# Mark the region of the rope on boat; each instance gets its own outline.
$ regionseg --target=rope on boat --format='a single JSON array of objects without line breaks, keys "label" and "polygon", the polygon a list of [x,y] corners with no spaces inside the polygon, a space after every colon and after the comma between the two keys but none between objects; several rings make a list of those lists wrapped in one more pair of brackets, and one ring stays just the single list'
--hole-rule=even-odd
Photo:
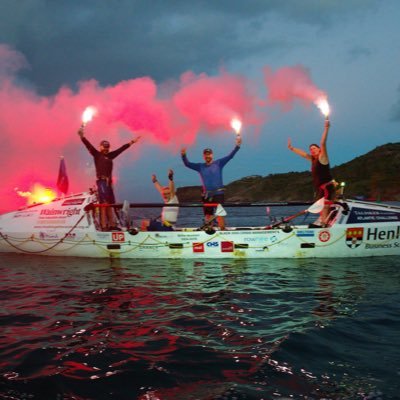
[{"label": "rope on boat", "polygon": [[[0,236],[12,247],[24,253],[33,254],[38,254],[46,252],[54,248],[64,241],[64,239],[68,237],[71,233],[77,226],[85,216],[87,214],[83,214],[81,217],[75,224],[64,236],[64,237],[57,241],[56,243],[49,247],[43,250],[32,251],[26,250],[22,248],[15,245],[8,240],[8,236],[0,232]],[[34,235],[33,235],[28,239],[24,240],[24,243],[30,241],[34,240]]]}]

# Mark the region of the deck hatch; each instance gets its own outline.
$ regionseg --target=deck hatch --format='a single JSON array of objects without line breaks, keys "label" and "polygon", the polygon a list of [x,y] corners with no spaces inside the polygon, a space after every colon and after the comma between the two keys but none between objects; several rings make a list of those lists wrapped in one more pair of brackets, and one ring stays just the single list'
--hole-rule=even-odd
[{"label": "deck hatch", "polygon": [[183,247],[183,243],[170,243],[169,246],[170,249],[182,249]]},{"label": "deck hatch", "polygon": [[303,248],[315,248],[315,243],[302,243],[300,247]]},{"label": "deck hatch", "polygon": [[249,244],[245,243],[235,243],[234,247],[236,248],[234,249],[244,249],[249,247]]},{"label": "deck hatch", "polygon": [[108,250],[120,250],[121,248],[120,244],[108,244],[107,247]]}]

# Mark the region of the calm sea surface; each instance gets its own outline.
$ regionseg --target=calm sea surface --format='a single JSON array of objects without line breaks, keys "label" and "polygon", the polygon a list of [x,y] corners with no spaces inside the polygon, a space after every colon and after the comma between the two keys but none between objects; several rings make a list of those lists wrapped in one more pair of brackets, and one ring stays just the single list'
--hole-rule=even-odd
[{"label": "calm sea surface", "polygon": [[166,400],[315,399],[400,399],[400,257],[327,260],[153,260],[100,260],[40,257],[0,254],[0,399],[115,399]]}]

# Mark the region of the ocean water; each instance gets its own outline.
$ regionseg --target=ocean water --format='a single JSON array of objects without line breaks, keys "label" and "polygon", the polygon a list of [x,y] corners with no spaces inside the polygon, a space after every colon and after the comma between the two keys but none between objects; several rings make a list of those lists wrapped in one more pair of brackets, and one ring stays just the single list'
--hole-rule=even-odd
[{"label": "ocean water", "polygon": [[[123,260],[64,258],[0,254],[0,399],[77,400],[138,400],[343,399],[400,399],[400,257],[352,259],[286,260]],[[243,226],[247,223],[269,224],[279,217],[278,210],[255,207],[244,211],[228,210],[228,222]],[[182,209],[180,217],[182,225],[200,225],[201,213]],[[149,210],[136,211],[137,220]],[[295,207],[288,212],[293,215],[300,209]]]},{"label": "ocean water", "polygon": [[254,399],[400,399],[400,271],[398,257],[326,260],[202,260],[87,260],[2,254],[0,260],[0,399],[180,399],[219,400]]}]

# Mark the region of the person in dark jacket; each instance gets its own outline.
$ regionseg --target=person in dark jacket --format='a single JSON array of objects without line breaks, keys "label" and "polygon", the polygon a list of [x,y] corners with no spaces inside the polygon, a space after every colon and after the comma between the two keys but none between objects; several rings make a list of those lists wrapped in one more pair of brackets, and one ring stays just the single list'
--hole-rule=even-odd
[{"label": "person in dark jacket", "polygon": [[292,151],[300,156],[305,158],[311,162],[311,170],[316,199],[323,197],[325,198],[325,206],[321,213],[321,221],[323,225],[327,223],[327,217],[329,212],[330,204],[335,200],[337,183],[332,177],[330,169],[329,161],[326,144],[331,121],[326,117],[324,129],[320,142],[320,146],[314,143],[309,146],[310,154],[298,148],[293,147],[290,138],[288,140],[288,148]]},{"label": "person in dark jacket", "polygon": [[[79,129],[78,133],[83,143],[93,157],[96,171],[96,183],[97,185],[99,204],[115,204],[115,199],[112,182],[113,160],[124,151],[139,140],[140,136],[123,145],[114,151],[110,151],[110,143],[106,140],[101,140],[99,150],[94,147],[84,135],[84,128],[83,126]],[[112,207],[101,207],[100,212],[100,222],[102,230],[117,230],[113,209]]]}]

